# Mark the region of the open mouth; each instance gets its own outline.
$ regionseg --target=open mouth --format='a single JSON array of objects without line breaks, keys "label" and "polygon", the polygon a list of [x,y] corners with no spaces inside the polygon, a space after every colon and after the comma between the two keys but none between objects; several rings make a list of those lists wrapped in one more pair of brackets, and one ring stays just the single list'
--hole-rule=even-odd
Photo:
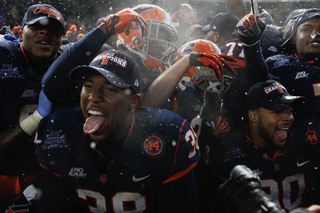
[{"label": "open mouth", "polygon": [[52,44],[52,42],[44,41],[40,40],[42,41],[36,41],[37,44],[41,44],[40,45],[45,47],[53,45]]},{"label": "open mouth", "polygon": [[276,133],[280,140],[286,140],[287,138],[288,133],[289,129],[289,127],[281,127],[283,128],[278,128],[276,129]]},{"label": "open mouth", "polygon": [[107,118],[102,112],[94,110],[88,110],[88,118],[87,118],[83,127],[84,132],[87,134],[99,133],[103,129],[107,122]]}]

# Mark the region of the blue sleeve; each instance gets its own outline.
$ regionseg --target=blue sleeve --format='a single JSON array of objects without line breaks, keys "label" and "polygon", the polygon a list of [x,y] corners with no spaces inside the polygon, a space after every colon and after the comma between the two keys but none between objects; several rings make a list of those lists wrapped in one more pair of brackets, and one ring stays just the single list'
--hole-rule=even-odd
[{"label": "blue sleeve", "polygon": [[[170,128],[175,129],[172,134],[179,135],[179,140],[175,140],[177,143],[173,146],[175,147],[174,160],[169,159],[168,167],[164,166],[165,168],[169,169],[170,173],[168,178],[162,182],[158,191],[157,202],[158,202],[159,212],[190,212],[194,213],[199,212],[199,204],[196,183],[193,170],[199,160],[200,154],[197,137],[187,120],[185,120],[182,125],[182,127],[179,131],[178,128]],[[178,117],[173,117],[173,119],[177,120],[181,119]]]},{"label": "blue sleeve", "polygon": [[89,64],[99,51],[102,45],[104,44],[108,37],[98,28],[96,28],[80,40],[74,44],[63,53],[50,67],[46,73],[43,77],[42,81],[43,89],[49,100],[55,104],[59,106],[65,107],[76,90],[76,83],[69,78],[69,74],[72,69],[80,65],[85,65]]},{"label": "blue sleeve", "polygon": [[252,46],[247,46],[243,45],[244,49],[245,59],[245,65],[246,73],[248,77],[251,81],[256,82],[263,81],[271,79],[269,73],[268,75],[268,70],[267,65],[263,56],[262,53],[260,46],[260,42],[258,42],[258,43]]}]

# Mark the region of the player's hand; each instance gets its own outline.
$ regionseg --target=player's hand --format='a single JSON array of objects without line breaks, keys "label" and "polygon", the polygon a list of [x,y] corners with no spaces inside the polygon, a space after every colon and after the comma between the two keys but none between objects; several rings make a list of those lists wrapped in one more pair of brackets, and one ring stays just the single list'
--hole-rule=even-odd
[{"label": "player's hand", "polygon": [[218,135],[218,134],[230,131],[230,127],[228,121],[227,122],[226,118],[224,118],[221,116],[219,116],[219,117],[216,124],[215,129],[213,132],[214,135]]},{"label": "player's hand", "polygon": [[148,26],[142,16],[141,16],[136,12],[129,8],[126,8],[114,14],[109,15],[105,20],[105,22],[107,26],[107,32],[109,37],[117,33],[121,33],[122,32],[130,29],[134,27],[134,25],[140,26],[140,31],[141,29],[140,35],[144,35],[148,33]]},{"label": "player's hand", "polygon": [[246,45],[253,45],[257,43],[260,38],[260,36],[264,30],[266,26],[266,25],[261,19],[260,21],[258,16],[256,20],[252,13],[251,13],[249,14],[248,14],[241,19],[236,26],[237,30],[237,34],[240,40],[241,41]]},{"label": "player's hand", "polygon": [[223,71],[224,68],[234,75],[236,75],[236,73],[233,68],[227,61],[234,62],[238,61],[234,58],[230,56],[222,54],[212,53],[214,52],[201,53],[191,52],[190,55],[189,63],[190,67],[195,66],[204,66],[212,68],[215,70],[215,73],[219,80],[222,81]]},{"label": "player's hand", "polygon": [[38,113],[43,117],[45,117],[51,113],[53,109],[53,105],[44,93],[43,90],[41,90],[39,96],[39,105],[37,109]]}]

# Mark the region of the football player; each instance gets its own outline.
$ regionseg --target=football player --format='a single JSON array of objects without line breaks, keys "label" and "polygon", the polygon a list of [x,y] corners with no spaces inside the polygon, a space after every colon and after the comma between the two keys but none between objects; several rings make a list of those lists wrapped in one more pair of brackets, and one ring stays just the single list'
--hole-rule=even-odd
[{"label": "football player", "polygon": [[[30,206],[28,201],[22,193],[39,175],[41,171],[35,156],[33,142],[36,129],[41,119],[51,112],[52,105],[41,91],[41,79],[48,68],[56,59],[60,54],[59,49],[62,43],[62,37],[65,33],[64,26],[64,19],[60,12],[52,6],[47,4],[36,4],[30,6],[26,12],[22,21],[22,29],[19,33],[19,39],[20,43],[8,41],[1,42],[0,47],[0,88],[3,93],[0,99],[0,153],[1,158],[0,163],[0,211],[4,212],[4,205],[11,196],[18,196],[11,199],[17,201],[21,196],[26,212]],[[13,201],[7,204],[12,207]],[[18,201],[15,205],[22,202]]]},{"label": "football player", "polygon": [[[218,46],[212,42],[204,39],[199,39],[188,42],[180,48],[176,57],[176,62],[156,79],[147,91],[142,101],[141,105],[155,108],[162,107],[172,110],[176,112],[189,120],[195,126],[198,137],[200,134],[202,119],[205,118],[209,121],[212,119],[215,123],[225,108],[220,108],[223,104],[223,94],[228,90],[231,78],[236,74],[227,61],[233,61],[233,58],[221,54]],[[224,68],[230,72],[230,76],[223,72]],[[169,102],[166,101],[170,98]]]},{"label": "football player", "polygon": [[319,105],[320,89],[319,91],[320,80],[318,76],[319,66],[320,48],[319,44],[320,40],[320,9],[309,9],[297,17],[293,25],[292,34],[282,45],[288,54],[280,54],[264,60],[261,54],[259,41],[260,35],[263,30],[263,23],[255,19],[253,14],[249,14],[240,21],[237,27],[240,40],[244,43],[244,47],[247,66],[247,71],[250,77],[258,81],[263,80],[270,79],[270,74],[276,77],[288,90],[292,95],[303,95],[309,100],[306,105],[296,108],[297,116],[304,118],[314,118],[320,121]]},{"label": "football player", "polygon": [[149,86],[158,75],[171,65],[177,52],[177,48],[174,43],[177,39],[177,31],[173,25],[169,13],[159,6],[151,4],[139,4],[131,9],[142,16],[146,22],[149,28],[149,32],[145,35],[141,35],[138,29],[134,28],[131,29],[118,34],[117,48],[122,51],[132,56],[137,62],[141,68],[144,86],[143,91]]},{"label": "football player", "polygon": [[[277,206],[289,211],[299,207],[307,207],[313,204],[319,204],[319,189],[320,185],[318,179],[320,174],[318,169],[319,157],[319,144],[311,149],[305,146],[300,145],[304,139],[304,135],[299,135],[289,130],[294,121],[293,107],[306,102],[306,98],[302,96],[294,96],[290,95],[283,85],[276,81],[272,80],[256,83],[249,91],[247,96],[248,118],[249,121],[245,131],[241,130],[234,130],[213,136],[209,143],[210,150],[207,167],[207,177],[205,173],[200,176],[207,184],[206,193],[209,197],[217,186],[227,180],[232,169],[237,165],[245,165],[251,169],[261,180],[261,185],[267,195]],[[236,212],[237,206],[227,205],[217,205],[209,205],[215,207],[220,206],[223,210],[217,210],[213,212]],[[248,204],[245,208],[243,205],[241,212],[255,212],[248,209],[255,207]],[[217,201],[216,199],[211,199],[211,203]],[[243,197],[245,203],[246,197]]]},{"label": "football player", "polygon": [[[78,66],[69,73],[72,80],[82,82],[81,98],[80,102],[81,108],[68,108],[52,114],[46,118],[40,123],[36,140],[37,157],[43,169],[40,185],[40,193],[38,208],[38,212],[71,212],[75,211],[96,212],[198,212],[198,200],[194,176],[192,170],[196,165],[200,154],[196,136],[188,121],[178,115],[167,110],[162,110],[147,108],[137,108],[141,99],[140,92],[141,73],[138,65],[132,57],[121,52],[113,50],[100,54],[88,65]],[[73,56],[66,53],[63,57]]]}]

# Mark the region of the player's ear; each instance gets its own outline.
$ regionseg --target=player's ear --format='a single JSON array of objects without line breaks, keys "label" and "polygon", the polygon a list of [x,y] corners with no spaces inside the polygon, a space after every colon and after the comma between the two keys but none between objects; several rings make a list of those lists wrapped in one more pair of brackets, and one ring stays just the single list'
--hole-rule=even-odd
[{"label": "player's ear", "polygon": [[129,107],[130,110],[133,109],[139,105],[141,101],[141,95],[139,94],[134,94],[131,99],[131,101]]},{"label": "player's ear", "polygon": [[218,32],[214,32],[213,38],[213,42],[216,43],[219,41],[220,34]]},{"label": "player's ear", "polygon": [[249,121],[251,121],[252,123],[256,123],[258,119],[258,114],[256,110],[250,110],[248,111],[248,115]]},{"label": "player's ear", "polygon": [[23,36],[22,38],[23,33],[23,29],[21,30],[20,30],[18,34],[19,35],[19,39],[18,37],[19,42],[22,42],[23,40]]}]

